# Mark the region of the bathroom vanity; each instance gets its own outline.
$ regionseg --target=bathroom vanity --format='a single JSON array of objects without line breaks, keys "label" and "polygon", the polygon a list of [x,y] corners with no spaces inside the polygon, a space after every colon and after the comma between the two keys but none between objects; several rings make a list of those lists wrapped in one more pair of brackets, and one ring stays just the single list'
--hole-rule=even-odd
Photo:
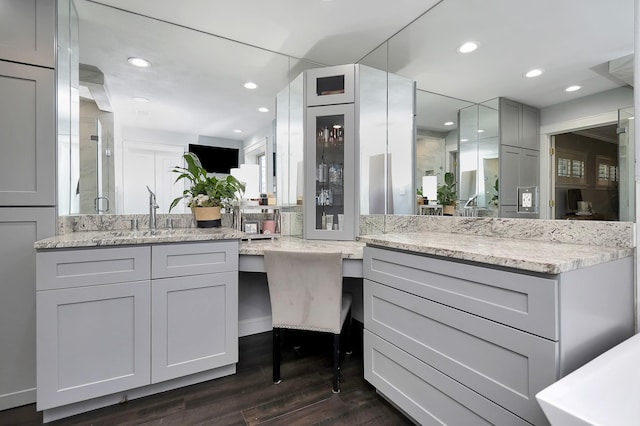
[{"label": "bathroom vanity", "polygon": [[238,351],[238,232],[229,230],[194,233],[183,237],[202,241],[183,241],[170,235],[125,232],[103,233],[103,238],[95,237],[94,241],[106,245],[97,247],[74,247],[74,236],[60,237],[39,242],[37,256],[37,410],[44,410],[44,421],[50,421],[103,406],[235,373]]},{"label": "bathroom vanity", "polygon": [[426,238],[424,234],[394,234],[362,237],[367,244],[364,250],[364,376],[384,396],[420,424],[455,424],[548,425],[547,421],[535,399],[535,393],[634,334],[634,315],[633,250],[486,237],[432,233]]}]

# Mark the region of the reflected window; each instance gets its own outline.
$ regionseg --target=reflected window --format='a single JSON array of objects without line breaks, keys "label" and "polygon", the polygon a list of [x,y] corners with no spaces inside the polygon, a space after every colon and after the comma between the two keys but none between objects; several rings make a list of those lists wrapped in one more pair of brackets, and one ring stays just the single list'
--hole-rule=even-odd
[{"label": "reflected window", "polygon": [[557,161],[556,166],[558,183],[586,184],[586,154],[582,152],[572,151],[565,151],[557,150]]}]

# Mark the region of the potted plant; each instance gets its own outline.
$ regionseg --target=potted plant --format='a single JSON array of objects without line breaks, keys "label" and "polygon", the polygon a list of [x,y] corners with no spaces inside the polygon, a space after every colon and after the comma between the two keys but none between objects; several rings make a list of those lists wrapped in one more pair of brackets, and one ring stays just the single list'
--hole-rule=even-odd
[{"label": "potted plant", "polygon": [[455,181],[454,174],[450,172],[446,172],[444,176],[444,184],[437,188],[437,197],[438,203],[443,206],[443,215],[453,215],[454,213],[455,207],[457,200],[455,189],[456,182]]},{"label": "potted plant", "polygon": [[184,190],[183,195],[173,200],[170,206],[169,212],[183,199],[187,199],[187,206],[191,208],[198,227],[221,227],[221,207],[230,205],[231,201],[236,199],[245,189],[245,185],[230,175],[222,179],[207,175],[207,171],[203,168],[199,159],[195,154],[189,152],[182,155],[188,167],[175,166],[172,171],[179,174],[175,182],[185,179],[191,183],[190,188]]}]

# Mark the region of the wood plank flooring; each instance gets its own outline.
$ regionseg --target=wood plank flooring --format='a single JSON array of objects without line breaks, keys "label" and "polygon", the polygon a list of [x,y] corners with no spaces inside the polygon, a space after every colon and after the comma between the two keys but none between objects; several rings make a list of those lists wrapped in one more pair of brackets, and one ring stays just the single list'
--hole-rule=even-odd
[{"label": "wood plank flooring", "polygon": [[[239,361],[235,375],[107,407],[50,423],[52,425],[293,425],[411,425],[410,421],[378,395],[363,377],[362,350],[362,325],[354,321],[354,353],[342,359],[341,394],[331,393],[331,338],[315,334],[303,334],[290,331],[283,335],[282,352],[282,384],[274,385],[271,380],[271,332],[240,338]],[[42,423],[42,416],[35,411],[35,404],[0,412],[0,425],[36,425]]]}]

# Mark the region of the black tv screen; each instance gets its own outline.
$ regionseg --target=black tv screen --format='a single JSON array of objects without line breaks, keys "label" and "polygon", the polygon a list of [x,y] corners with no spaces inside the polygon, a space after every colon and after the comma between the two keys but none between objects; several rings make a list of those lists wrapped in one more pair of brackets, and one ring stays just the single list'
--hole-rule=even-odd
[{"label": "black tv screen", "polygon": [[239,160],[239,149],[235,148],[227,148],[193,144],[189,144],[189,151],[195,154],[199,159],[202,165],[207,171],[209,173],[222,173],[229,174],[231,168],[237,168]]}]

